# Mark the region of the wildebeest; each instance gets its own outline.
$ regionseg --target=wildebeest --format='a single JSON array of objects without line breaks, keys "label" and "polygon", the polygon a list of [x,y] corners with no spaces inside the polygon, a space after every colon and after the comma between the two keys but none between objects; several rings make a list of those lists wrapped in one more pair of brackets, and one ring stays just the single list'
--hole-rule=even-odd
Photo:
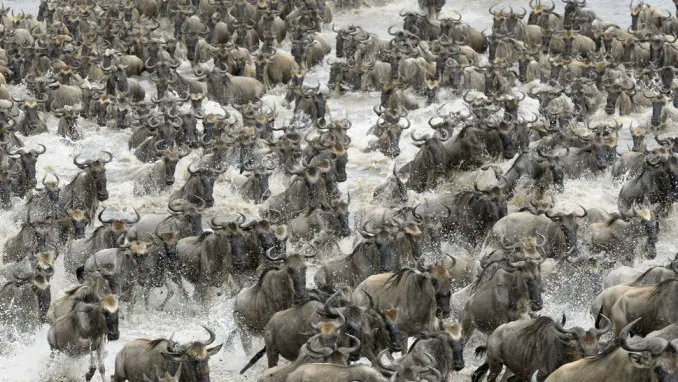
[{"label": "wildebeest", "polygon": [[[267,323],[274,313],[289,308],[294,301],[301,301],[306,295],[306,266],[303,255],[298,254],[283,254],[278,257],[268,257],[272,261],[284,261],[281,268],[269,268],[263,271],[255,285],[241,290],[236,297],[234,305],[234,317],[244,347],[248,352],[251,347],[250,331],[254,333],[262,333]],[[314,253],[305,257],[314,257]]]},{"label": "wildebeest", "polygon": [[107,182],[105,164],[112,161],[113,156],[110,152],[104,151],[102,152],[108,156],[108,159],[99,159],[93,160],[89,159],[82,162],[77,160],[81,154],[76,155],[73,160],[74,164],[83,171],[77,174],[69,184],[65,186],[61,194],[62,198],[61,209],[75,208],[74,203],[77,200],[82,201],[87,209],[87,215],[91,217],[95,216],[100,201],[104,201],[108,199]]},{"label": "wildebeest", "polygon": [[213,188],[217,176],[227,170],[227,168],[203,168],[193,169],[189,164],[188,171],[190,175],[182,187],[170,196],[170,201],[178,199],[183,199],[195,204],[200,204],[205,203],[206,207],[211,207],[214,205]]},{"label": "wildebeest", "polygon": [[547,378],[545,382],[561,382],[577,380],[585,381],[607,379],[623,382],[642,381],[651,381],[672,380],[678,371],[678,346],[662,338],[643,339],[636,342],[629,341],[628,337],[633,327],[639,320],[630,323],[621,330],[617,338],[600,354],[594,357],[588,357],[562,366],[555,371]]},{"label": "wildebeest", "polygon": [[94,362],[94,353],[96,350],[98,370],[105,381],[104,355],[106,340],[117,340],[119,335],[118,328],[118,319],[117,315],[118,305],[117,296],[109,295],[100,298],[95,294],[89,294],[81,300],[76,302],[69,313],[56,319],[50,327],[47,337],[51,350],[62,352],[72,357],[79,357],[90,354],[90,368],[85,377],[87,381],[91,380],[97,368]]},{"label": "wildebeest", "polygon": [[461,328],[458,324],[446,325],[441,324],[439,329],[433,332],[423,334],[414,343],[403,357],[397,361],[396,365],[386,365],[379,363],[380,369],[387,374],[393,374],[392,381],[426,380],[430,379],[417,375],[429,369],[436,370],[440,377],[434,380],[449,380],[452,371],[459,371],[464,368],[463,347]]},{"label": "wildebeest", "polygon": [[156,155],[160,159],[153,164],[145,166],[142,171],[135,180],[134,185],[134,191],[135,195],[142,195],[157,191],[162,191],[168,189],[174,184],[176,167],[179,160],[189,154],[190,150],[188,146],[184,145],[177,150],[172,148],[161,150],[157,148],[157,145],[163,142],[158,141],[156,144]]},{"label": "wildebeest", "polygon": [[206,347],[215,341],[216,335],[209,328],[202,326],[208,331],[210,338],[206,341],[195,341],[185,344],[174,342],[172,336],[168,339],[161,338],[153,340],[143,339],[136,339],[125,344],[120,352],[115,357],[115,371],[111,382],[144,382],[144,376],[153,375],[157,372],[162,374],[167,373],[175,375],[181,370],[182,381],[209,381],[209,359],[221,350],[222,344],[210,348]]},{"label": "wildebeest", "polygon": [[[610,214],[598,209],[589,210],[589,224],[585,231],[584,240],[592,251],[606,251],[610,256],[619,260],[626,265],[632,265],[636,253],[640,253],[650,258],[654,258],[656,254],[657,235],[659,230],[659,222],[652,216],[652,212],[648,209],[635,207],[630,211],[624,211],[620,214]],[[640,251],[635,250],[641,244]]]},{"label": "wildebeest", "polygon": [[152,236],[156,231],[163,232],[173,232],[178,239],[202,234],[203,230],[202,223],[202,212],[205,208],[206,203],[200,200],[199,203],[190,203],[183,199],[176,199],[168,202],[168,208],[171,212],[170,215],[158,214],[146,214],[139,219],[129,230],[126,237],[128,241],[137,240],[150,241]]},{"label": "wildebeest", "polygon": [[672,306],[666,303],[676,291],[678,287],[678,279],[671,279],[665,280],[656,285],[633,287],[623,293],[615,303],[611,310],[611,318],[615,324],[616,333],[618,333],[630,322],[641,317],[640,323],[635,325],[634,332],[643,335],[662,328],[677,321],[676,314]]},{"label": "wildebeest", "polygon": [[618,199],[617,204],[620,211],[628,211],[635,205],[640,205],[646,202],[659,205],[655,210],[659,218],[663,218],[667,217],[676,193],[677,185],[675,173],[678,173],[678,161],[675,157],[671,156],[665,150],[658,155],[646,157],[643,171],[632,179],[628,180],[621,188]]},{"label": "wildebeest", "polygon": [[355,381],[372,382],[386,382],[387,380],[381,373],[373,368],[366,365],[351,365],[347,366],[323,363],[312,363],[301,365],[286,377],[288,382],[312,382],[322,380],[328,382]]},{"label": "wildebeest", "polygon": [[531,311],[539,311],[543,308],[541,278],[541,264],[544,260],[527,258],[522,260],[508,262],[508,264],[498,269],[491,275],[489,280],[478,285],[465,303],[462,319],[462,328],[465,344],[468,340],[476,327],[485,334],[490,333],[503,323],[517,320]]},{"label": "wildebeest", "polygon": [[118,218],[104,219],[103,215],[106,210],[104,207],[98,215],[98,219],[102,224],[93,231],[88,238],[74,240],[70,243],[70,247],[64,256],[64,267],[67,273],[75,274],[81,280],[83,276],[84,264],[88,257],[100,250],[108,248],[115,248],[121,245],[128,227],[138,222],[141,216],[135,211],[136,215],[135,219],[122,219]]},{"label": "wildebeest", "polygon": [[49,301],[45,301],[45,294],[49,295],[49,279],[40,273],[36,271],[34,266],[30,263],[30,259],[27,257],[11,268],[12,272],[11,279],[4,284],[0,290],[0,321],[6,329],[12,326],[19,332],[24,333],[34,332],[40,325],[49,305]]},{"label": "wildebeest", "polygon": [[[446,268],[436,264],[417,270],[405,268],[396,273],[383,273],[371,276],[357,286],[352,296],[353,303],[359,306],[367,306],[370,302],[368,294],[374,297],[375,305],[379,310],[398,306],[398,320],[403,340],[402,350],[407,348],[407,338],[425,330],[435,330],[436,316],[447,317],[450,313],[450,275]],[[399,304],[399,301],[411,301],[406,305]]]},{"label": "wildebeest", "polygon": [[10,174],[13,175],[11,181],[11,188],[13,194],[23,198],[29,190],[35,188],[37,185],[36,172],[36,165],[38,157],[46,152],[46,147],[41,144],[38,145],[42,148],[39,151],[35,149],[30,150],[26,150],[23,148],[19,148],[15,150],[10,150],[7,154],[11,159],[11,170]]},{"label": "wildebeest", "polygon": [[[488,382],[495,381],[501,372],[504,365],[519,379],[526,380],[536,371],[538,380],[542,380],[562,365],[584,357],[594,356],[598,355],[599,349],[598,338],[612,329],[612,325],[609,319],[607,327],[600,330],[594,328],[587,330],[580,327],[565,329],[565,314],[560,324],[547,316],[540,316],[534,319],[513,321],[499,326],[488,338],[486,346],[476,349],[476,353],[487,351],[487,361],[473,373],[473,382],[481,381],[485,373],[489,370]],[[539,352],[534,351],[539,348]]]}]

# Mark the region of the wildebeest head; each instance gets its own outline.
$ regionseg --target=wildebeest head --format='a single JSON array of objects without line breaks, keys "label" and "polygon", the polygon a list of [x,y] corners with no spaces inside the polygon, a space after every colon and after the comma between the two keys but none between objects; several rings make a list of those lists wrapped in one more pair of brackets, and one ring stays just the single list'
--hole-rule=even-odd
[{"label": "wildebeest head", "polygon": [[538,0],[535,5],[533,0],[528,3],[531,9],[530,15],[529,13],[527,24],[530,25],[538,25],[542,26],[547,24],[540,22],[544,17],[548,17],[551,13],[552,14],[555,8],[555,3],[553,2],[551,3],[551,7],[545,7],[540,0]]},{"label": "wildebeest head", "polygon": [[623,87],[622,85],[613,83],[614,82],[604,80],[603,83],[607,92],[607,97],[605,109],[605,112],[610,115],[614,114],[616,106],[618,99],[622,92],[631,91],[635,89],[635,84],[631,83],[629,87]]},{"label": "wildebeest head", "polygon": [[37,186],[36,171],[36,165],[38,157],[46,152],[46,147],[40,143],[41,150],[34,149],[27,151],[22,148],[10,151],[7,153],[9,157],[19,159],[19,166],[24,176],[29,183],[30,188],[33,188]]},{"label": "wildebeest head", "polygon": [[634,129],[631,124],[629,127],[632,139],[633,145],[631,151],[638,152],[642,151],[645,146],[644,140],[646,132],[644,128],[638,127]]},{"label": "wildebeest head", "polygon": [[255,235],[264,253],[273,247],[272,255],[276,256],[280,256],[286,252],[287,228],[285,224],[276,225],[272,225],[269,220],[252,220],[249,222],[244,222],[240,224],[240,228],[246,232],[249,231]]},{"label": "wildebeest head", "polygon": [[406,203],[409,199],[406,183],[407,178],[401,175],[396,171],[398,167],[394,164],[391,176],[382,184],[375,189],[373,194],[373,198],[378,199],[383,199],[397,203]]},{"label": "wildebeest head", "polygon": [[347,41],[352,39],[352,33],[356,32],[356,28],[354,25],[350,25],[344,28],[337,30],[332,24],[332,29],[336,34],[337,32],[335,49],[337,58],[341,58],[345,57],[350,56],[350,53],[346,54],[344,45]]},{"label": "wildebeest head", "polygon": [[660,146],[673,153],[678,153],[678,138],[673,137],[659,138],[659,134],[655,134],[655,140]]},{"label": "wildebeest head", "polygon": [[317,254],[305,254],[303,255],[295,253],[291,254],[282,254],[276,257],[270,256],[273,252],[273,247],[266,252],[266,256],[270,261],[277,262],[282,261],[284,262],[284,266],[291,281],[294,289],[294,301],[303,301],[307,297],[306,280],[306,271],[307,267],[304,258],[313,258]]},{"label": "wildebeest head", "polygon": [[436,316],[444,319],[449,317],[451,310],[450,306],[451,288],[451,284],[452,278],[447,268],[438,264],[432,264],[425,268],[423,266],[423,261],[417,261],[417,268],[429,278],[435,291],[436,309]]},{"label": "wildebeest head", "polygon": [[[400,155],[399,143],[402,132],[411,126],[411,122],[402,114],[398,115],[397,111],[388,108],[382,116],[381,114],[377,122],[377,131],[381,131],[378,137],[378,148],[381,153],[390,158],[394,158]],[[400,124],[401,116],[404,121],[405,125]]]},{"label": "wildebeest head", "polygon": [[[331,356],[336,352],[340,353],[349,360],[351,359],[351,354],[357,351],[361,345],[361,341],[353,335],[348,333],[343,333],[339,330],[346,325],[346,320],[341,312],[334,310],[334,314],[339,318],[331,321],[322,321],[312,324],[313,328],[319,331],[319,333],[310,338],[306,343],[306,349],[310,354],[323,359]],[[348,338],[354,345],[346,347],[340,346],[344,341],[344,338]]]},{"label": "wildebeest head", "polygon": [[74,208],[70,208],[66,211],[72,227],[76,239],[84,238],[86,229],[90,222],[90,219],[87,215],[87,208],[83,205],[75,206],[74,204]]},{"label": "wildebeest head", "polygon": [[164,167],[165,177],[164,181],[166,185],[173,185],[175,181],[175,176],[176,166],[179,160],[190,153],[190,148],[184,144],[178,149],[171,148],[162,150],[157,147],[163,142],[159,141],[155,143],[155,154],[163,161]]},{"label": "wildebeest head", "polygon": [[210,225],[215,232],[226,241],[229,246],[230,250],[233,267],[239,270],[244,269],[247,265],[247,254],[245,250],[245,239],[243,230],[240,228],[246,219],[244,215],[240,214],[237,220],[223,223],[219,222],[220,219],[216,217],[211,219]]},{"label": "wildebeest head", "polygon": [[206,202],[199,198],[197,198],[197,203],[190,202],[184,199],[177,199],[173,200],[168,203],[168,209],[174,213],[179,215],[184,223],[189,227],[190,233],[193,237],[202,234],[202,212],[207,206]]},{"label": "wildebeest head", "polygon": [[270,197],[269,178],[275,168],[276,167],[263,167],[260,163],[254,166],[246,165],[244,167],[244,174],[248,179],[245,186],[243,188],[250,193],[246,197],[250,198],[257,203],[261,203]]},{"label": "wildebeest head", "polygon": [[545,171],[549,171],[555,188],[559,192],[564,192],[564,170],[562,165],[559,160],[562,157],[566,156],[570,152],[568,147],[565,154],[552,154],[546,153],[539,149],[537,151],[539,158],[535,158],[537,164],[534,178],[539,179],[543,176]]},{"label": "wildebeest head", "polygon": [[642,91],[644,96],[652,101],[652,113],[650,121],[652,126],[659,126],[667,118],[663,114],[663,110],[666,104],[665,94],[667,94],[670,92],[663,92],[656,94],[650,93],[646,91]]},{"label": "wildebeest head", "polygon": [[178,368],[182,369],[181,373],[189,380],[204,382],[210,382],[208,361],[210,357],[215,355],[220,351],[222,344],[210,348],[206,347],[215,341],[216,337],[215,333],[203,325],[204,329],[208,332],[210,337],[207,341],[197,341],[186,344],[179,345],[173,342],[171,336],[168,342],[167,351],[161,354],[167,359],[176,362]]},{"label": "wildebeest head", "polygon": [[527,260],[522,260],[510,262],[506,270],[516,276],[518,281],[523,285],[519,286],[525,290],[530,300],[532,312],[541,310],[543,306],[541,276],[541,263],[544,260],[525,259]]},{"label": "wildebeest head", "polygon": [[111,162],[113,158],[112,154],[107,151],[101,151],[108,156],[108,159],[85,160],[84,162],[78,161],[78,158],[81,154],[76,155],[73,160],[74,164],[79,168],[85,171],[87,174],[93,181],[96,187],[97,195],[97,199],[100,201],[104,201],[108,199],[107,182],[105,164]]},{"label": "wildebeest head", "polygon": [[675,381],[678,376],[678,342],[674,341],[670,342],[663,338],[659,337],[647,338],[629,343],[628,338],[633,326],[642,318],[637,318],[622,329],[618,336],[622,349],[626,350],[631,363],[635,368],[647,369],[651,370],[652,377],[658,381]]},{"label": "wildebeest head", "polygon": [[493,32],[498,31],[504,28],[506,28],[507,17],[508,15],[504,12],[504,8],[498,11],[496,9],[495,11],[494,6],[489,9],[489,13],[494,16],[493,17],[493,21],[492,30]]},{"label": "wildebeest head", "polygon": [[528,12],[524,9],[526,8],[521,7],[522,11],[522,13],[518,13],[514,12],[511,6],[509,6],[509,12],[507,16],[506,23],[506,28],[509,33],[514,33],[516,27],[519,21],[521,21],[527,13]]},{"label": "wildebeest head", "polygon": [[[607,323],[605,327],[600,329],[594,328],[587,330],[580,327],[573,327],[568,329],[562,328],[566,320],[564,313],[561,322],[555,322],[555,332],[560,342],[568,347],[572,352],[576,359],[586,357],[595,356],[599,354],[600,347],[598,341],[601,336],[611,330],[613,326],[611,321],[607,317],[603,316]],[[544,317],[543,319],[551,319]]]},{"label": "wildebeest head", "polygon": [[339,199],[330,199],[330,208],[332,212],[332,215],[335,221],[334,223],[336,232],[340,237],[348,237],[351,232],[349,224],[349,214],[350,192],[346,201]]},{"label": "wildebeest head", "polygon": [[[568,250],[567,256],[571,254],[577,255],[579,252],[577,245],[578,219],[587,216],[587,210],[583,207],[580,206],[584,212],[582,215],[578,215],[574,212],[567,214],[560,212],[552,215],[548,210],[545,214],[551,221],[557,224],[564,235],[565,240],[565,244]],[[560,254],[554,254],[554,256],[558,256]]]},{"label": "wildebeest head", "polygon": [[290,173],[296,175],[305,182],[308,194],[308,201],[309,207],[314,208],[320,207],[322,202],[319,187],[319,183],[323,177],[323,175],[332,171],[332,162],[328,159],[317,161],[317,163],[310,163],[302,168],[289,170]]},{"label": "wildebeest head", "polygon": [[187,169],[190,175],[184,186],[184,197],[189,201],[196,204],[201,203],[200,199],[205,202],[207,207],[211,207],[214,205],[213,190],[213,186],[218,175],[226,171],[226,168],[218,169],[219,168],[207,169],[202,168],[193,170],[191,165]]},{"label": "wildebeest head", "polygon": [[378,349],[383,348],[387,348],[391,352],[397,352],[402,350],[402,338],[399,327],[398,318],[398,307],[378,309],[371,294],[363,289],[362,291],[369,301],[369,305],[364,310],[368,319],[368,327],[372,329],[372,333],[374,336],[374,340],[370,341],[372,346]]},{"label": "wildebeest head", "polygon": [[27,124],[32,127],[37,125],[41,120],[41,114],[40,116],[38,101],[31,99],[23,101],[22,100],[14,99],[15,102],[21,103],[21,107],[24,111]]}]

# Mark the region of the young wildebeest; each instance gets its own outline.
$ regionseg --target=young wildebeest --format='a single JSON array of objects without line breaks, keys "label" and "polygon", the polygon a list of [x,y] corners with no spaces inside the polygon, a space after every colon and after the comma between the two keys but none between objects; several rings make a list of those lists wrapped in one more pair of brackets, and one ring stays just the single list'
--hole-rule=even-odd
[{"label": "young wildebeest", "polygon": [[[119,339],[118,324],[118,301],[115,295],[107,295],[100,299],[94,292],[84,296],[80,301],[76,302],[71,311],[67,314],[57,318],[48,331],[48,340],[51,350],[62,352],[72,357],[80,357],[90,353],[90,366],[86,378],[87,382],[91,380],[98,366],[103,381],[105,381],[104,350],[106,339],[115,340]],[[96,350],[98,362],[95,362],[94,354]]]},{"label": "young wildebeest", "polygon": [[[447,269],[439,265],[431,265],[426,268],[420,267],[418,271],[409,268],[405,268],[396,273],[383,273],[371,276],[357,286],[352,296],[352,302],[359,306],[366,306],[370,304],[370,298],[368,294],[374,297],[375,304],[378,309],[387,309],[395,306],[399,306],[398,317],[399,328],[402,334],[402,349],[406,349],[408,337],[426,330],[436,330],[436,316],[448,317],[450,313],[451,280]],[[399,301],[408,301],[407,305],[402,305]]]},{"label": "young wildebeest", "polygon": [[216,335],[209,329],[203,326],[210,334],[210,339],[204,342],[197,341],[186,344],[179,344],[173,341],[171,336],[169,340],[162,338],[153,340],[143,339],[138,339],[128,342],[116,356],[115,363],[115,372],[112,378],[112,382],[143,382],[144,375],[152,375],[156,373],[170,373],[174,375],[181,369],[182,381],[210,381],[208,361],[210,357],[218,353],[223,345],[220,345],[210,348],[206,347],[214,342]]},{"label": "young wildebeest", "polygon": [[244,350],[248,353],[251,348],[251,339],[249,331],[256,333],[263,333],[265,327],[273,314],[288,308],[296,301],[302,301],[307,294],[306,287],[306,265],[303,257],[314,257],[315,255],[284,254],[276,258],[270,257],[271,248],[266,255],[272,262],[283,261],[283,266],[279,268],[270,268],[263,271],[255,285],[241,290],[236,297],[234,304],[234,318],[237,328],[233,330],[229,336],[231,338],[238,330]]},{"label": "young wildebeest", "polygon": [[473,373],[473,382],[480,382],[486,372],[491,371],[486,381],[494,382],[501,372],[504,365],[514,374],[518,380],[528,380],[535,370],[538,370],[537,380],[542,381],[551,373],[563,364],[585,357],[598,355],[599,349],[598,338],[612,329],[612,324],[609,320],[604,330],[591,329],[587,331],[580,327],[564,329],[565,314],[560,324],[547,316],[541,316],[535,319],[513,321],[499,326],[489,337],[486,346],[476,348],[476,355],[487,352],[487,361]]}]

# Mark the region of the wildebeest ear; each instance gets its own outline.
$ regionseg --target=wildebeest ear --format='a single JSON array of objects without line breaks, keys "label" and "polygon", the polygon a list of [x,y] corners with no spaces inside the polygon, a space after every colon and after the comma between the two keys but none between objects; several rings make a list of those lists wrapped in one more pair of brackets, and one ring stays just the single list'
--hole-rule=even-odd
[{"label": "wildebeest ear", "polygon": [[223,345],[224,344],[220,344],[220,345],[210,348],[207,349],[208,355],[211,356],[212,356],[218,353],[221,349]]},{"label": "wildebeest ear", "polygon": [[646,369],[652,366],[652,360],[650,354],[646,352],[641,353],[628,353],[628,355],[632,365],[637,368]]}]

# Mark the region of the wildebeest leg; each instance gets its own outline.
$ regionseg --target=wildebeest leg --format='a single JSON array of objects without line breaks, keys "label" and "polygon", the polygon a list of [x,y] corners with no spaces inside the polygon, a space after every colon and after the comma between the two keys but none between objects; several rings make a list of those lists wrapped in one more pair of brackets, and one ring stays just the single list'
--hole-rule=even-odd
[{"label": "wildebeest leg", "polygon": [[475,329],[475,325],[473,321],[473,319],[470,314],[466,314],[468,309],[468,307],[464,307],[464,312],[462,312],[462,332],[464,336],[464,344],[466,344],[473,333]]},{"label": "wildebeest leg", "polygon": [[207,302],[208,286],[201,284],[196,284],[195,287],[194,294],[194,298],[202,308],[207,306]]},{"label": "wildebeest leg", "polygon": [[496,359],[491,359],[491,355],[489,354],[488,353],[489,373],[489,374],[486,381],[489,382],[494,382],[498,377],[502,371],[503,367],[503,363],[499,360],[495,358]]},{"label": "wildebeest leg", "polygon": [[147,310],[149,309],[150,290],[150,287],[143,287],[141,291],[144,301],[146,311]]},{"label": "wildebeest leg", "polygon": [[138,287],[139,287],[136,283],[131,287],[129,303],[128,312],[131,315],[133,313],[134,307],[139,296],[138,295]]},{"label": "wildebeest leg", "polygon": [[279,359],[279,354],[275,348],[266,346],[266,354],[268,362],[268,367],[271,368],[277,366]]},{"label": "wildebeest leg", "polygon": [[105,367],[104,360],[105,356],[104,349],[105,340],[106,339],[102,338],[100,344],[97,349],[98,369],[101,376],[102,382],[106,382],[105,375]]},{"label": "wildebeest leg", "polygon": [[245,353],[249,355],[251,351],[252,347],[252,337],[250,333],[247,330],[243,329],[239,329],[241,341],[242,346]]},{"label": "wildebeest leg", "polygon": [[90,381],[95,373],[96,371],[96,367],[97,367],[94,356],[94,349],[90,349],[90,364],[88,372],[86,374],[86,381]]},{"label": "wildebeest leg", "polygon": [[163,311],[166,305],[170,299],[174,294],[174,291],[170,282],[169,278],[165,278],[165,284],[167,288],[167,295],[165,299],[160,305],[157,310]]}]

